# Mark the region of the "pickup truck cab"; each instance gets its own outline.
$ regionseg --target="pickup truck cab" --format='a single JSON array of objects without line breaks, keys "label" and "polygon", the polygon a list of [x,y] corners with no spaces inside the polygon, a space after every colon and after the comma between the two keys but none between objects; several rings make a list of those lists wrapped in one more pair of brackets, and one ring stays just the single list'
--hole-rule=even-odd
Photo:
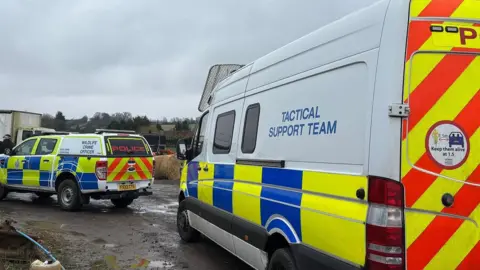
[{"label": "pickup truck cab", "polygon": [[57,193],[59,206],[65,210],[78,210],[84,204],[89,204],[90,198],[97,199],[110,199],[115,206],[120,208],[127,207],[138,197],[152,194],[151,187],[153,180],[154,161],[151,149],[143,137],[135,134],[123,133],[112,131],[102,131],[92,134],[77,134],[37,136],[29,138],[15,147],[10,155],[0,155],[0,200],[4,199],[9,192],[27,192],[34,193],[41,197],[48,197]]}]

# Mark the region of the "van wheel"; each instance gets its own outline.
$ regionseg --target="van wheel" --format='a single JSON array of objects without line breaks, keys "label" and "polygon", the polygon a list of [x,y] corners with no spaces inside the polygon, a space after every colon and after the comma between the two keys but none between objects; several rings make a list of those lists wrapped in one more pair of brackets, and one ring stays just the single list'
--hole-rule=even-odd
[{"label": "van wheel", "polygon": [[200,233],[197,230],[190,226],[187,209],[186,210],[186,205],[185,201],[181,201],[179,205],[177,212],[177,230],[181,239],[186,242],[194,242],[198,241],[200,237]]},{"label": "van wheel", "polygon": [[5,199],[8,194],[8,190],[4,185],[0,184],[0,201],[4,199]]},{"label": "van wheel", "polygon": [[268,264],[268,270],[297,270],[294,259],[293,258],[289,249],[287,248],[283,248],[281,249],[277,249],[273,254]]},{"label": "van wheel", "polygon": [[66,179],[59,185],[58,192],[58,202],[62,210],[71,211],[75,211],[80,209],[82,205],[81,202],[81,195],[77,184],[74,180],[70,179]]},{"label": "van wheel", "polygon": [[130,199],[123,198],[121,199],[111,199],[111,201],[115,206],[117,208],[124,208],[128,207],[132,203],[134,199],[128,198]]}]

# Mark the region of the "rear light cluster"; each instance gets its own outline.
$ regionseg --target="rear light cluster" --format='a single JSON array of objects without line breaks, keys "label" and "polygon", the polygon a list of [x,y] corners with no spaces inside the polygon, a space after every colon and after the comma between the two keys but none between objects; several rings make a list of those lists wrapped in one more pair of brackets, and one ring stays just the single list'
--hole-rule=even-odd
[{"label": "rear light cluster", "polygon": [[107,161],[97,161],[96,164],[95,169],[95,173],[99,181],[100,180],[106,180],[107,176],[107,171],[108,165]]},{"label": "rear light cluster", "polygon": [[367,251],[366,254],[366,269],[373,270],[396,270],[405,269],[405,252],[403,212],[404,206],[404,192],[403,185],[399,182],[377,177],[369,177],[369,187],[368,196],[369,206],[367,219],[366,232]]}]

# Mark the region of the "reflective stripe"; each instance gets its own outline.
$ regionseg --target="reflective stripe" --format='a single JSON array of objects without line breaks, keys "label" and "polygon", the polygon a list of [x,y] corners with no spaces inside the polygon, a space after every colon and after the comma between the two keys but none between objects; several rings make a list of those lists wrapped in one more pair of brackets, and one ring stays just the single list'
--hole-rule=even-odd
[{"label": "reflective stripe", "polygon": [[148,180],[152,179],[153,169],[153,157],[136,157],[132,158],[126,157],[120,157],[118,158],[108,158],[107,182],[120,181]]},{"label": "reflective stripe", "polygon": [[[367,212],[367,203],[356,198],[356,190],[363,187],[367,193],[368,184],[367,177],[363,176],[347,175],[243,165],[212,164],[191,162],[182,177],[181,183],[186,180],[185,192],[205,203],[234,214],[236,216],[261,226],[271,233],[277,232],[288,237],[290,242],[301,242],[326,253],[350,262],[356,265],[365,265],[365,224]],[[203,171],[208,166],[208,172]],[[334,240],[331,235],[336,235]],[[271,220],[282,220],[275,222]]]},{"label": "reflective stripe", "polygon": [[[479,239],[480,179],[479,171],[480,157],[480,118],[478,117],[480,108],[480,58],[476,43],[466,46],[460,43],[459,33],[432,33],[429,25],[458,26],[473,26],[469,23],[446,20],[450,18],[480,20],[480,1],[466,0],[432,0],[427,3],[421,0],[411,0],[411,20],[408,40],[405,72],[404,101],[410,103],[411,115],[403,126],[402,139],[402,160],[401,177],[405,188],[406,206],[413,210],[405,213],[407,255],[408,269],[475,269],[473,262],[479,260],[472,257],[471,252],[480,252],[475,247]],[[452,120],[463,128],[469,142],[470,155],[462,166],[452,170],[442,169],[428,156],[425,144],[427,132],[434,123],[444,120]],[[446,208],[442,203],[442,196],[447,193],[455,197],[453,206]],[[417,20],[413,17],[430,17],[435,19],[427,20]],[[441,213],[449,215],[435,215],[435,212]]]}]

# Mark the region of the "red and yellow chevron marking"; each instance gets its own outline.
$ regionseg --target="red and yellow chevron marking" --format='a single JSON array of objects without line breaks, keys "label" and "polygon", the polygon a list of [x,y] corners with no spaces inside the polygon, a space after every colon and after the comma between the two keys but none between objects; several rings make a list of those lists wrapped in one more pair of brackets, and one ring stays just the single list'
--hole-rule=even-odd
[{"label": "red and yellow chevron marking", "polygon": [[[141,180],[151,180],[153,173],[153,158],[148,157],[142,157],[130,158],[123,157],[119,158],[108,158],[107,182],[118,181]],[[136,170],[129,171],[131,167]]]},{"label": "red and yellow chevron marking", "polygon": [[[403,124],[402,137],[402,162],[401,177],[405,187],[406,207],[413,209],[406,212],[406,237],[408,269],[480,269],[480,230],[477,226],[480,222],[480,73],[480,49],[476,40],[465,45],[455,38],[454,33],[431,33],[430,25],[466,27],[477,26],[465,20],[458,22],[440,18],[454,18],[480,21],[480,0],[412,0],[406,59],[404,101],[410,105],[411,115]],[[464,164],[458,168],[450,170],[440,168],[426,153],[425,140],[429,128],[436,122],[449,119],[462,127],[470,143],[470,155]],[[442,205],[441,198],[446,192],[455,196],[454,206],[446,208]],[[421,51],[440,51],[453,53],[421,53]],[[413,168],[411,165],[432,172],[427,173]],[[469,52],[473,54],[454,54],[454,52]],[[435,18],[440,21],[428,20],[428,17]],[[429,214],[437,212],[444,215]],[[453,218],[452,215],[458,216],[463,218]],[[414,17],[423,17],[422,21]],[[419,212],[414,210],[423,210],[428,212]],[[454,181],[446,178],[459,179]]]}]

